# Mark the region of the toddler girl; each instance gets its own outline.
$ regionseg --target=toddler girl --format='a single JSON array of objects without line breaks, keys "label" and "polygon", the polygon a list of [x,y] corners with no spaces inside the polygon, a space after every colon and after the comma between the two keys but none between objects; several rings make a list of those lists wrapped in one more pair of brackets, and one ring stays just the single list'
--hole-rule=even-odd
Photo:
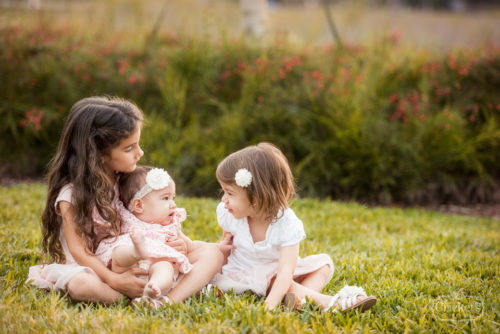
[{"label": "toddler girl", "polygon": [[366,310],[375,304],[376,297],[367,297],[363,289],[355,287],[344,287],[335,297],[319,293],[333,276],[333,266],[331,258],[325,254],[309,256],[303,259],[299,257],[299,244],[305,237],[303,225],[289,206],[289,202],[295,193],[294,180],[286,158],[278,148],[266,142],[242,149],[228,156],[218,166],[216,175],[224,193],[221,202],[217,208],[218,223],[226,233],[232,233],[234,247],[220,273],[215,275],[211,282],[224,291],[232,289],[238,294],[248,289],[265,297],[266,308],[273,309],[285,298],[286,303],[304,302],[306,296],[314,301],[324,310],[345,310],[359,308]]},{"label": "toddler girl", "polygon": [[122,202],[127,204],[128,210],[121,204],[118,209],[123,220],[122,227],[122,234],[117,238],[109,238],[101,241],[96,251],[98,258],[115,272],[120,273],[127,270],[140,261],[149,268],[149,279],[144,290],[144,300],[154,305],[168,303],[168,299],[164,294],[171,288],[177,277],[178,273],[187,273],[193,269],[187,257],[164,243],[169,239],[179,237],[185,241],[188,253],[192,248],[192,241],[181,232],[181,222],[186,219],[186,210],[176,207],[174,200],[176,192],[175,183],[168,173],[162,169],[147,167],[138,167],[132,173],[126,174],[119,180],[119,191]]}]

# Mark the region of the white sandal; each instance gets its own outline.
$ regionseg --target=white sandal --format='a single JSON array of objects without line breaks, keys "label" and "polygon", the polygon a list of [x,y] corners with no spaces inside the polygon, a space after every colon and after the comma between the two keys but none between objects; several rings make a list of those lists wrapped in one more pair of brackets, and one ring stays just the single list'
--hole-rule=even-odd
[{"label": "white sandal", "polygon": [[[334,312],[342,311],[340,312],[346,312],[350,310],[359,309],[363,312],[369,309],[374,306],[377,300],[375,296],[367,296],[363,288],[355,286],[344,286],[338,293],[333,296],[329,304],[322,312],[327,312],[331,310]],[[365,297],[358,301],[359,296]]]}]

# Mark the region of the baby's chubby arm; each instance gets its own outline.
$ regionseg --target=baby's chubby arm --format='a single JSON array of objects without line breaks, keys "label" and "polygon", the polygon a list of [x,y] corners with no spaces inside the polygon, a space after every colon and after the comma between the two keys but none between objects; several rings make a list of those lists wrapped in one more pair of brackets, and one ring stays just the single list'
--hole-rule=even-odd
[{"label": "baby's chubby arm", "polygon": [[272,287],[265,301],[266,307],[268,309],[273,309],[280,304],[285,294],[287,293],[291,286],[299,252],[299,244],[283,247],[280,252],[278,271]]},{"label": "baby's chubby arm", "polygon": [[137,297],[142,295],[145,284],[143,280],[136,277],[135,275],[143,275],[148,273],[143,269],[137,268],[133,268],[121,274],[114,273],[107,268],[96,256],[87,251],[84,241],[77,233],[74,221],[75,216],[73,206],[71,203],[62,200],[59,204],[63,222],[63,232],[66,239],[69,250],[76,262],[80,265],[92,268],[101,279],[113,289],[132,298]]}]

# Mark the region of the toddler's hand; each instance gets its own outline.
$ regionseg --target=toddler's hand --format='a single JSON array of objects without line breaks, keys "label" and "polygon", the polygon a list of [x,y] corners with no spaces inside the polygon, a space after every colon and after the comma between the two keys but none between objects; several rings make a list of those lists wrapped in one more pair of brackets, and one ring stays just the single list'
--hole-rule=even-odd
[{"label": "toddler's hand", "polygon": [[173,248],[180,253],[187,256],[187,247],[186,242],[182,239],[178,238],[175,236],[167,240],[166,244],[171,247]]},{"label": "toddler's hand", "polygon": [[225,259],[224,262],[225,263],[227,262],[227,258],[229,255],[232,249],[236,248],[235,247],[232,243],[233,239],[233,235],[229,232],[224,231],[222,239],[217,245],[219,249],[223,254]]}]

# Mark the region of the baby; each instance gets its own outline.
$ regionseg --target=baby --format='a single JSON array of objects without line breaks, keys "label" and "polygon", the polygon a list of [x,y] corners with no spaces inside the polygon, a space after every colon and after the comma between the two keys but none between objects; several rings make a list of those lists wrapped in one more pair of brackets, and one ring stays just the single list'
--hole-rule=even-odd
[{"label": "baby", "polygon": [[113,272],[121,273],[138,263],[149,266],[149,278],[144,290],[143,298],[138,299],[152,302],[156,307],[158,303],[170,303],[165,294],[173,287],[179,273],[187,273],[193,268],[187,257],[166,244],[169,239],[177,237],[185,241],[188,253],[192,245],[192,241],[181,232],[181,222],[187,218],[185,209],[177,208],[174,201],[176,191],[174,182],[167,172],[162,169],[142,166],[137,168],[134,172],[124,175],[119,181],[120,200],[127,205],[128,210],[120,203],[118,210],[122,218],[122,234],[117,237],[108,238],[101,241],[96,251],[98,258],[111,268]]}]

